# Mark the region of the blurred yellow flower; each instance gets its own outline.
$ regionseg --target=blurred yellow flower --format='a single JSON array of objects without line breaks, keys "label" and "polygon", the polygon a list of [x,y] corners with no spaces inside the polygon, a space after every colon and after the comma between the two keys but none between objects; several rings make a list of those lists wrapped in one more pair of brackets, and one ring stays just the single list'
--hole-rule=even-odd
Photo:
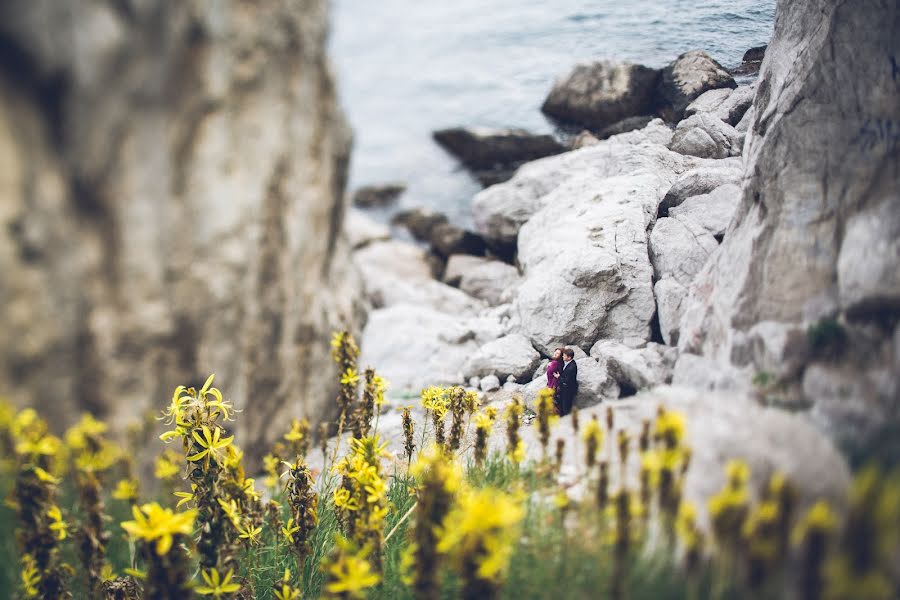
[{"label": "blurred yellow flower", "polygon": [[196,590],[199,595],[211,595],[215,598],[220,598],[226,595],[229,595],[240,590],[241,586],[236,583],[232,583],[233,570],[229,570],[222,578],[217,569],[213,569],[201,571],[202,578],[206,584],[205,586],[198,586]]},{"label": "blurred yellow flower", "polygon": [[132,507],[134,520],[121,523],[122,528],[133,538],[155,543],[156,553],[161,556],[167,554],[172,545],[174,535],[191,535],[197,513],[197,509],[191,509],[181,513],[174,513],[171,509],[162,507],[156,502],[142,505],[139,509],[136,505]]}]

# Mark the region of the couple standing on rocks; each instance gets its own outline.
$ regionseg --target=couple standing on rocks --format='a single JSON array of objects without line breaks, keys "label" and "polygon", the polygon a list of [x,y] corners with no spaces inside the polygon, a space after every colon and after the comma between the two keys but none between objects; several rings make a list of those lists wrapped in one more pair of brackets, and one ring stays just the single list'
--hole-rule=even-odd
[{"label": "couple standing on rocks", "polygon": [[557,413],[561,416],[568,414],[571,410],[578,390],[577,371],[577,364],[574,358],[574,351],[570,348],[555,348],[551,361],[548,365],[546,373],[548,388],[554,390],[554,403]]}]

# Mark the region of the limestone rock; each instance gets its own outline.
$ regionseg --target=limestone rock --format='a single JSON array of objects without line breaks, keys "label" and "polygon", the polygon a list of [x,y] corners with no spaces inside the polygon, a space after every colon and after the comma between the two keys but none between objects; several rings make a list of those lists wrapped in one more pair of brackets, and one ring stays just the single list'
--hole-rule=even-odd
[{"label": "limestone rock", "polygon": [[[895,138],[884,134],[880,124],[900,122],[900,105],[896,101],[896,69],[885,58],[896,48],[896,29],[890,17],[895,5],[885,0],[870,2],[864,9],[831,0],[779,1],[774,34],[762,65],[744,151],[746,179],[735,222],[715,256],[693,283],[683,316],[679,346],[684,353],[704,354],[717,370],[728,368],[744,334],[759,322],[774,322],[809,327],[808,315],[822,312],[815,307],[832,306],[851,339],[854,331],[868,327],[867,322],[897,313],[900,284],[897,277],[897,236],[900,214],[896,209],[897,191],[900,187],[900,159]],[[843,433],[849,436],[898,422],[895,391],[899,377],[892,350],[872,354],[848,353],[834,369],[841,371],[842,388],[851,390],[858,407]],[[833,434],[842,438],[842,405],[804,379],[803,395],[817,417],[834,425]],[[884,329],[879,335],[887,343],[892,333]],[[750,364],[745,368],[757,371],[762,365]]]},{"label": "limestone rock", "polygon": [[457,385],[465,382],[461,376],[462,366],[477,348],[477,344],[471,338],[468,330],[457,316],[440,312],[428,307],[416,304],[396,304],[388,307],[372,311],[360,341],[361,353],[358,364],[372,367],[390,383],[392,393],[405,392],[417,392],[430,385]]},{"label": "limestone rock", "polygon": [[[3,169],[0,227],[0,329],[11,342],[0,349],[0,387],[15,403],[36,406],[59,428],[86,409],[120,427],[146,410],[160,408],[178,384],[201,384],[210,372],[235,406],[245,409],[236,431],[249,457],[267,447],[281,431],[270,423],[304,415],[316,419],[330,415],[336,390],[336,369],[329,357],[331,331],[361,321],[360,287],[343,233],[344,199],[350,136],[338,105],[326,54],[327,2],[262,0],[250,6],[237,2],[50,2],[12,0],[0,4],[0,32],[6,48],[17,48],[29,79],[0,81],[0,153]],[[32,94],[46,89],[53,108]]]},{"label": "limestone rock", "polygon": [[488,239],[505,244],[515,245],[520,227],[539,211],[563,195],[563,184],[574,179],[580,180],[580,188],[570,191],[584,195],[589,193],[589,181],[613,176],[646,171],[657,174],[663,182],[671,182],[679,173],[704,163],[695,159],[671,152],[658,143],[653,143],[653,137],[670,131],[658,119],[644,129],[615,136],[599,144],[524,164],[511,180],[479,192],[473,199],[473,216],[477,230]]},{"label": "limestone rock", "polygon": [[395,202],[406,190],[406,185],[401,183],[385,183],[387,184],[362,186],[354,192],[352,202],[355,206],[363,208],[380,207],[386,206]]},{"label": "limestone rock", "polygon": [[652,271],[648,257],[646,230],[662,189],[667,185],[659,179],[666,174],[644,172],[639,175],[612,177],[598,180],[588,174],[571,178],[552,193],[546,207],[523,226],[519,236],[519,259],[523,272],[523,280],[513,304],[520,320],[520,329],[542,353],[549,355],[554,347],[566,345],[589,347],[602,336],[650,338],[649,324],[655,310],[651,285]]},{"label": "limestone rock", "polygon": [[742,175],[741,159],[731,158],[718,161],[709,161],[682,174],[671,187],[666,194],[659,206],[659,216],[667,216],[670,209],[683,203],[687,198],[702,194],[706,194],[725,184],[740,184]]},{"label": "limestone rock", "polygon": [[729,364],[721,364],[710,358],[680,351],[674,367],[672,381],[673,385],[692,387],[697,389],[710,391],[719,390],[749,392],[751,375],[736,368]]},{"label": "limestone rock", "polygon": [[703,93],[687,106],[684,113],[685,117],[689,117],[701,113],[713,113],[731,96],[734,90],[727,87],[709,90]]},{"label": "limestone rock", "polygon": [[739,205],[741,196],[741,189],[735,184],[725,184],[706,194],[702,194],[690,197],[678,206],[669,209],[669,215],[673,217],[684,217],[698,224],[715,237],[720,240],[724,235]]},{"label": "limestone rock", "polygon": [[713,158],[720,159],[740,155],[744,137],[731,126],[715,116],[708,113],[698,113],[680,122],[676,128],[669,148],[675,152],[705,158]]},{"label": "limestone rock", "polygon": [[500,379],[495,375],[492,374],[485,377],[480,380],[480,387],[483,392],[490,392],[495,391],[501,389]]},{"label": "limestone rock", "polygon": [[688,293],[688,289],[677,281],[674,277],[664,277],[654,284],[654,294],[657,304],[657,312],[661,334],[666,344],[676,345],[678,341],[681,319],[683,311],[682,305]]},{"label": "limestone rock", "polygon": [[478,170],[519,164],[523,162],[558,154],[567,149],[552,136],[544,134],[538,135],[519,129],[495,130],[479,128],[453,128],[433,132],[433,139],[446,150],[458,158],[468,167]]},{"label": "limestone rock", "polygon": [[598,61],[578,65],[565,77],[557,80],[541,108],[544,113],[563,122],[574,123],[597,130],[628,117],[652,113],[653,94],[659,78],[659,71],[644,66],[621,62]]},{"label": "limestone rock", "polygon": [[[707,500],[725,486],[725,466],[731,459],[747,461],[751,475],[749,487],[752,494],[763,490],[774,473],[783,473],[798,491],[798,511],[803,511],[816,500],[825,499],[840,510],[845,504],[845,495],[851,479],[849,468],[835,445],[803,416],[760,406],[752,397],[743,394],[702,392],[684,387],[660,386],[627,399],[584,409],[580,415],[581,423],[595,415],[603,423],[608,405],[614,409],[615,429],[624,429],[633,440],[639,437],[643,420],[652,420],[659,404],[686,417],[686,439],[692,450],[691,464],[685,481],[684,498],[698,507],[698,516],[701,526],[708,527]],[[541,448],[533,427],[521,430],[528,458],[540,459]],[[584,472],[583,452],[577,451],[574,444],[566,444],[563,462],[577,472]],[[560,419],[552,438],[571,435],[571,415]],[[639,461],[629,461],[628,486],[637,490]],[[584,499],[592,492],[580,483],[568,489],[570,495]],[[618,469],[611,469],[611,489],[620,486]]]},{"label": "limestone rock", "polygon": [[592,146],[598,144],[601,140],[597,137],[587,130],[583,130],[576,136],[572,142],[571,149],[576,150],[585,147]]},{"label": "limestone rock", "polygon": [[751,106],[756,92],[756,83],[738,87],[712,112],[723,121],[735,127],[742,119]]},{"label": "limestone rock", "polygon": [[656,93],[660,100],[672,108],[676,120],[680,119],[689,104],[705,92],[709,90],[720,88],[735,88],[736,84],[733,78],[722,66],[703,51],[696,50],[684,53],[662,70]]},{"label": "limestone rock", "polygon": [[688,286],[718,246],[715,238],[707,231],[691,220],[683,217],[666,217],[658,219],[651,233],[649,243],[650,257],[657,281],[670,276],[683,286]]},{"label": "limestone rock", "polygon": [[398,212],[392,219],[393,224],[405,227],[415,238],[421,241],[428,241],[434,228],[439,225],[447,224],[448,222],[446,215],[423,207],[416,207]]},{"label": "limestone rock", "polygon": [[402,304],[416,304],[437,310],[460,315],[470,315],[483,306],[480,301],[452,287],[433,279],[432,272],[425,250],[409,243],[396,240],[375,242],[355,252],[353,259],[363,276],[366,296],[375,308],[379,308]]},{"label": "limestone rock", "polygon": [[649,115],[639,115],[625,118],[606,127],[599,133],[599,139],[606,139],[615,135],[626,133],[631,131],[644,129],[648,124],[654,120],[654,117]]},{"label": "limestone rock", "polygon": [[444,281],[455,285],[465,292],[494,306],[504,303],[511,295],[519,282],[519,274],[515,267],[499,261],[463,255],[452,255],[448,261],[444,276]]},{"label": "limestone rock", "polygon": [[528,339],[520,334],[511,334],[493,341],[481,347],[471,356],[462,368],[464,375],[482,377],[486,375],[495,374],[503,381],[509,376],[514,377],[516,381],[526,379],[533,373],[541,358],[531,345]]},{"label": "limestone rock", "polygon": [[590,407],[606,400],[611,400],[619,397],[620,391],[615,379],[610,376],[606,365],[589,356],[576,358],[578,369],[578,390],[574,404],[580,408]]},{"label": "limestone rock", "polygon": [[641,390],[670,382],[677,352],[672,348],[653,343],[647,344],[644,348],[634,349],[614,340],[600,340],[591,349],[590,355],[606,366],[608,374],[618,385],[622,397],[629,396]]},{"label": "limestone rock", "polygon": [[351,249],[356,250],[374,242],[386,241],[390,239],[391,235],[388,227],[375,221],[358,209],[349,209],[344,222],[344,230]]}]

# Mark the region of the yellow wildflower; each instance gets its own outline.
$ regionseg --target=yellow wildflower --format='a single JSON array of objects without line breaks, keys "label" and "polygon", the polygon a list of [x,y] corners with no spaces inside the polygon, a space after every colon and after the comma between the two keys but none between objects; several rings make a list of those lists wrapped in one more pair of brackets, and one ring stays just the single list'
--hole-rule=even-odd
[{"label": "yellow wildflower", "polygon": [[167,554],[172,545],[174,535],[190,535],[193,530],[194,520],[197,514],[197,509],[191,509],[182,513],[174,513],[171,509],[162,507],[156,502],[145,504],[139,508],[135,505],[131,508],[135,520],[123,522],[121,526],[132,538],[141,539],[148,542],[156,542],[155,548],[158,555],[163,555]]},{"label": "yellow wildflower", "polygon": [[59,507],[53,504],[47,511],[47,516],[49,516],[52,521],[49,526],[49,530],[54,531],[59,541],[65,540],[68,535],[68,526],[64,520],[63,520],[61,511]]},{"label": "yellow wildflower", "polygon": [[179,455],[171,450],[166,450],[164,453],[156,457],[154,464],[154,474],[157,479],[164,480],[174,479],[179,473],[181,469],[179,462]]},{"label": "yellow wildflower", "polygon": [[208,426],[203,425],[200,432],[196,428],[191,432],[193,438],[199,446],[204,449],[186,457],[188,461],[195,462],[204,459],[207,466],[211,455],[217,454],[218,450],[225,448],[230,445],[235,436],[231,436],[224,438],[221,437],[222,429],[216,426],[212,432]]},{"label": "yellow wildflower", "polygon": [[328,569],[333,580],[326,584],[326,591],[332,594],[345,594],[353,598],[361,598],[365,596],[364,591],[380,583],[380,576],[372,571],[370,563],[366,560],[358,556],[342,555]]},{"label": "yellow wildflower", "polygon": [[39,592],[38,587],[41,580],[41,576],[37,568],[34,558],[29,554],[25,554],[22,559],[22,567],[21,571],[22,587],[26,598],[33,598],[37,597]]},{"label": "yellow wildflower", "polygon": [[289,569],[286,568],[282,580],[278,581],[273,587],[274,594],[277,600],[299,600],[301,596],[300,590],[293,588],[290,584],[291,575]]},{"label": "yellow wildflower", "polygon": [[118,481],[116,487],[112,493],[114,499],[126,501],[133,501],[137,499],[138,495],[138,482],[133,479],[123,479]]},{"label": "yellow wildflower", "polygon": [[355,385],[359,382],[360,377],[356,370],[352,368],[348,368],[342,375],[340,381],[341,385]]},{"label": "yellow wildflower", "polygon": [[249,522],[245,525],[237,526],[240,538],[248,540],[249,543],[255,545],[261,543],[260,536],[262,529],[261,527],[255,527]]},{"label": "yellow wildflower", "polygon": [[206,571],[201,571],[202,577],[206,584],[205,586],[200,586],[196,588],[197,593],[201,595],[211,595],[215,598],[219,598],[231,594],[240,590],[240,584],[230,582],[234,571],[230,569],[222,579],[217,569],[214,568]]},{"label": "yellow wildflower", "polygon": [[191,488],[192,492],[174,492],[175,496],[180,498],[179,502],[176,504],[176,508],[180,508],[184,503],[190,502],[194,500],[194,496],[193,492],[196,490],[197,486],[196,484],[191,484]]}]

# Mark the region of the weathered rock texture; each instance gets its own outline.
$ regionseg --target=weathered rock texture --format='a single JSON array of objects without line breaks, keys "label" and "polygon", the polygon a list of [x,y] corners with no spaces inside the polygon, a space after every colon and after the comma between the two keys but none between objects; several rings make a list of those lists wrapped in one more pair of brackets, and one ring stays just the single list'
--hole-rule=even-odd
[{"label": "weathered rock texture", "polygon": [[0,328],[6,341],[0,348],[0,389],[18,402],[36,405],[59,424],[81,410],[91,410],[118,423],[164,404],[177,384],[197,382],[212,371],[235,405],[247,409],[239,422],[242,444],[251,450],[276,433],[269,425],[292,415],[322,416],[333,399],[329,331],[357,317],[356,283],[341,232],[349,134],[337,105],[325,54],[327,15],[325,0],[197,3],[193,2],[37,2],[17,0],[0,4],[0,197]]},{"label": "weathered rock texture", "polygon": [[828,0],[780,0],[774,35],[763,60],[745,151],[745,178],[742,201],[722,247],[691,287],[679,342],[682,351],[702,354],[722,365],[738,364],[751,374],[764,368],[743,343],[752,327],[767,320],[786,328],[807,327],[815,350],[806,362],[802,394],[813,406],[812,416],[840,438],[865,436],[875,428],[897,421],[900,386],[896,343],[900,301],[900,214],[897,210],[897,195],[900,188],[900,156],[896,132],[900,118],[897,26],[900,10],[895,1],[873,0],[852,4]]}]

